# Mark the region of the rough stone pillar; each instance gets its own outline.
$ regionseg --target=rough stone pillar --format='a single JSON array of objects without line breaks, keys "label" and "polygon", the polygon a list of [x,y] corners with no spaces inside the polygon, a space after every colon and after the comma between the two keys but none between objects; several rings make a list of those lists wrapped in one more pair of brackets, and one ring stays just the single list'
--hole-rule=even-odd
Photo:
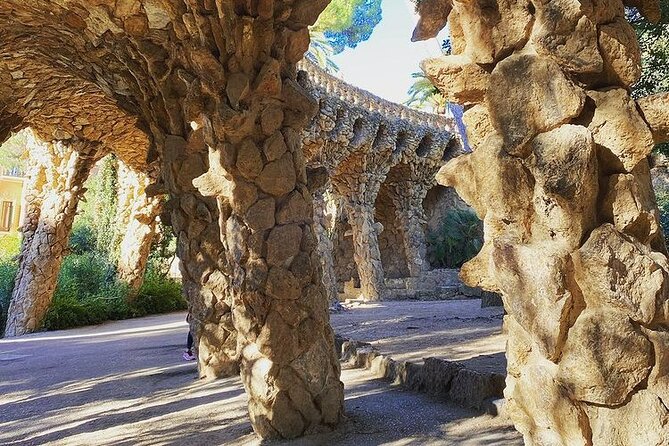
[{"label": "rough stone pillar", "polygon": [[118,176],[118,206],[117,225],[122,237],[119,245],[118,274],[120,279],[129,285],[132,299],[139,290],[143,282],[151,247],[157,231],[157,221],[162,209],[162,196],[148,196],[145,189],[151,182],[151,178],[146,174],[133,171],[124,164],[119,161]]},{"label": "rough stone pillar", "polygon": [[328,231],[332,229],[332,223],[328,214],[328,202],[326,198],[327,192],[326,188],[321,188],[317,190],[312,190],[314,206],[314,216],[313,229],[318,241],[317,247],[323,273],[323,283],[327,295],[327,299],[330,304],[338,302],[338,289],[337,278],[334,265],[334,248],[333,243]]},{"label": "rough stone pillar", "polygon": [[379,248],[378,233],[382,229],[380,224],[375,222],[375,203],[382,181],[385,176],[381,176],[367,173],[360,173],[354,177],[349,177],[342,180],[333,179],[333,185],[338,195],[342,197],[352,231],[354,255],[360,281],[362,295],[365,300],[374,301],[383,299],[385,287],[383,267]]},{"label": "rough stone pillar", "polygon": [[[239,371],[239,354],[237,346],[237,336],[232,317],[232,293],[229,287],[229,270],[220,234],[218,205],[215,199],[202,196],[192,184],[193,180],[206,171],[206,152],[199,141],[199,151],[186,151],[187,141],[177,136],[168,136],[162,144],[163,160],[163,178],[171,199],[165,204],[161,220],[171,226],[177,238],[177,255],[180,260],[183,288],[189,305],[190,327],[198,360],[199,375],[203,378],[216,378],[236,375]],[[195,132],[191,137],[191,141],[201,140],[201,132]]]},{"label": "rough stone pillar", "polygon": [[[40,161],[44,159],[44,147],[45,143],[38,139],[31,129],[26,129],[26,149],[31,155],[28,161],[25,176],[22,195],[23,195],[22,208],[24,214],[20,230],[21,234],[21,246],[19,254],[19,264],[23,256],[27,253],[38,225],[43,198],[42,194],[44,186],[46,182],[45,170],[46,168],[45,163]],[[23,270],[19,268],[15,282],[19,284]]]},{"label": "rough stone pillar", "polygon": [[[444,185],[453,185],[484,221],[485,243],[479,255],[463,267],[461,276],[467,283],[502,292],[506,311],[508,377],[505,391],[508,412],[528,445],[666,445],[669,440],[669,266],[650,180],[647,158],[656,142],[666,138],[667,112],[652,114],[652,102],[631,100],[628,89],[640,76],[640,53],[633,28],[625,20],[623,2],[546,1],[451,2],[444,0],[426,0],[418,5],[424,16],[416,36],[431,36],[448,18],[455,55],[424,62],[423,68],[448,99],[473,106],[464,114],[474,153],[456,159],[442,169],[437,180]],[[657,0],[626,2],[653,16],[660,10]]]},{"label": "rough stone pillar", "polygon": [[59,141],[38,144],[33,137],[30,146],[31,166],[28,171],[31,176],[27,182],[32,202],[29,206],[28,218],[23,229],[25,238],[22,244],[19,267],[12,295],[5,332],[5,337],[17,336],[32,332],[40,328],[53,297],[61,264],[66,252],[69,238],[78,203],[85,190],[83,186],[93,166],[104,154],[96,144],[79,141]]},{"label": "rough stone pillar", "polygon": [[429,189],[422,183],[407,181],[389,184],[399,228],[402,234],[408,269],[411,277],[419,277],[424,271],[429,271],[430,267],[427,257],[427,243],[424,225],[426,220],[423,203]]},{"label": "rough stone pillar", "polygon": [[[307,181],[300,133],[318,106],[297,83],[295,65],[309,45],[308,24],[313,23],[327,2],[295,1],[288,7],[284,2],[249,4],[225,4],[232,29],[230,45],[238,45],[238,50],[227,55],[226,70],[220,65],[211,66],[212,58],[198,56],[199,65],[207,65],[201,76],[204,91],[217,92],[225,85],[225,97],[211,96],[211,101],[218,101],[210,113],[192,117],[190,126],[203,130],[204,142],[209,148],[208,171],[192,182],[204,196],[215,197],[219,210],[219,218],[235,327],[237,332],[242,380],[249,398],[249,410],[254,430],[264,438],[290,438],[331,428],[339,422],[343,413],[343,386],[339,379],[340,367],[334,348],[334,336],[330,327],[316,238],[312,229],[313,207]],[[283,23],[289,16],[293,18],[293,28],[284,28]]]}]

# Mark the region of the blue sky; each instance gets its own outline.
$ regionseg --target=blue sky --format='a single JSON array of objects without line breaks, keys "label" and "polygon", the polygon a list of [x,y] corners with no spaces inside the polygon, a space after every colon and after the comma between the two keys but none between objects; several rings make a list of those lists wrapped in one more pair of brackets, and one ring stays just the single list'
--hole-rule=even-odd
[{"label": "blue sky", "polygon": [[383,0],[382,4],[383,18],[368,41],[360,43],[355,49],[347,49],[333,58],[340,68],[337,76],[352,84],[392,101],[401,103],[407,99],[407,91],[413,82],[410,74],[419,70],[419,64],[421,60],[441,54],[440,47],[444,32],[436,39],[412,43],[411,36],[418,19],[414,12],[413,3],[409,0]]}]

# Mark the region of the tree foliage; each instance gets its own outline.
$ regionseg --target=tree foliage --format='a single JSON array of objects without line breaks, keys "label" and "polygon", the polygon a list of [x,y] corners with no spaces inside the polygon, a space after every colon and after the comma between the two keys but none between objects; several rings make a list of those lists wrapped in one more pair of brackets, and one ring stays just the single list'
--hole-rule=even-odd
[{"label": "tree foliage", "polygon": [[382,17],[381,0],[333,0],[323,12],[319,18],[318,22],[312,27],[312,31],[323,33],[336,54],[340,53],[347,48],[355,48],[359,43],[369,39],[374,29],[380,22]]},{"label": "tree foliage", "polygon": [[414,72],[411,77],[416,79],[408,91],[409,98],[405,102],[406,106],[422,109],[429,107],[433,109],[435,113],[443,114],[445,112],[447,104],[446,100],[439,90],[433,85],[431,81],[427,78],[423,72]]},{"label": "tree foliage", "polygon": [[107,253],[110,259],[116,259],[118,252],[118,246],[116,222],[118,195],[118,161],[114,155],[109,155],[101,161],[99,173],[95,179],[97,182],[92,189],[92,202],[93,206],[89,208],[94,213],[90,217],[93,223],[93,227],[95,234],[97,252]]},{"label": "tree foliage", "polygon": [[13,135],[0,147],[0,170],[8,169],[7,170],[17,169],[22,172],[25,168],[26,162],[28,156],[27,145],[27,137],[24,132],[20,132]]},{"label": "tree foliage", "polygon": [[[662,16],[660,21],[656,24],[648,22],[634,9],[627,9],[627,17],[637,33],[642,57],[642,74],[640,79],[633,87],[633,97],[638,98],[669,90],[669,1],[665,0],[660,2]],[[664,143],[657,146],[655,150],[669,156],[669,144]]]},{"label": "tree foliage", "polygon": [[313,63],[319,66],[330,74],[339,71],[339,68],[332,58],[334,54],[334,50],[325,36],[322,32],[312,30],[310,33],[311,40],[309,49],[305,57]]},{"label": "tree foliage", "polygon": [[483,245],[483,225],[474,212],[468,209],[455,209],[450,210],[444,217],[439,230],[428,235],[428,258],[431,265],[443,268],[459,268],[478,254]]}]

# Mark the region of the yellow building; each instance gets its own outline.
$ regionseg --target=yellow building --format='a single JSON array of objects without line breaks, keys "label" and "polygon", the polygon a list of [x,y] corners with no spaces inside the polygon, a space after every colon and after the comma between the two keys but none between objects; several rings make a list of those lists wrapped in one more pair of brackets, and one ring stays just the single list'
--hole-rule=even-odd
[{"label": "yellow building", "polygon": [[4,169],[0,168],[0,233],[13,232],[17,231],[23,218],[23,188],[24,180],[22,172],[18,169]]}]

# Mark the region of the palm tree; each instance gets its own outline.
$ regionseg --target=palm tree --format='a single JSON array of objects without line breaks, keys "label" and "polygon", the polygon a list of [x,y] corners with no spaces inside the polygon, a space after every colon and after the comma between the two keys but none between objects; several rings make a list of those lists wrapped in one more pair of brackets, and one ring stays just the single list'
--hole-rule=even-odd
[{"label": "palm tree", "polygon": [[447,106],[447,102],[445,98],[426,76],[423,72],[414,72],[411,77],[415,79],[413,84],[408,91],[409,98],[403,103],[408,106],[421,109],[430,108],[437,114],[445,114]]},{"label": "palm tree", "polygon": [[334,54],[334,50],[323,32],[312,30],[310,32],[311,41],[309,49],[305,57],[310,61],[318,65],[329,73],[335,73],[340,70],[336,63],[331,59]]}]

